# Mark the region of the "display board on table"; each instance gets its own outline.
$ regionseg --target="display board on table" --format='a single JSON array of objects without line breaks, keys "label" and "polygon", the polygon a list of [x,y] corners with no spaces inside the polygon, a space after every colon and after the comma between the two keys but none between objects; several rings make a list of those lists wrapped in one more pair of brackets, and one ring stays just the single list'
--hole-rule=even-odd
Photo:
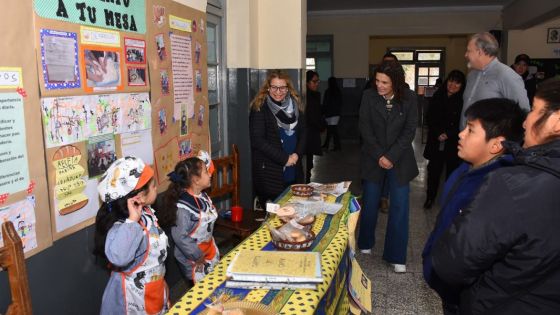
[{"label": "display board on table", "polygon": [[[0,223],[8,220],[12,221],[23,243],[23,250],[28,257],[50,246],[52,242],[46,173],[44,165],[44,151],[41,126],[41,114],[38,109],[39,97],[33,40],[34,29],[32,23],[29,23],[33,9],[31,1],[8,0],[2,2],[2,9],[0,13],[0,24],[4,45],[0,52]],[[0,234],[0,246],[2,246],[2,238]]]}]

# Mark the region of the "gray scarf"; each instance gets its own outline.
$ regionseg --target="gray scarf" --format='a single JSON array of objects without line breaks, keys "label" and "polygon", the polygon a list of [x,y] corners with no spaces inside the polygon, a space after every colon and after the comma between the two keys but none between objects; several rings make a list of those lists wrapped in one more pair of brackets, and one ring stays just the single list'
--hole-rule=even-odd
[{"label": "gray scarf", "polygon": [[278,127],[284,129],[287,135],[290,136],[294,133],[294,130],[298,123],[299,111],[294,105],[293,99],[289,96],[284,98],[279,105],[273,101],[269,94],[266,99],[267,106],[271,110],[275,117],[277,122]]}]

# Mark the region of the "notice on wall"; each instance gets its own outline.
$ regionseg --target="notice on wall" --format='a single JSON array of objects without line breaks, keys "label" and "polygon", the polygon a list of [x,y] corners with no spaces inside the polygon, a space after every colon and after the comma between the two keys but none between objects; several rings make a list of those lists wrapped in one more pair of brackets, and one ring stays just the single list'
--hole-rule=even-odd
[{"label": "notice on wall", "polygon": [[172,77],[174,93],[174,106],[173,117],[175,120],[179,120],[181,116],[181,109],[184,104],[187,108],[187,113],[189,108],[194,108],[193,81],[192,54],[192,41],[191,37],[177,35],[175,34],[170,34],[171,45]]},{"label": "notice on wall", "polygon": [[[0,222],[10,221],[12,222],[17,233],[22,241],[23,251],[26,252],[37,247],[36,228],[35,205],[35,196],[28,196],[24,199],[6,207],[0,207]],[[0,233],[0,247],[4,246],[3,245],[2,233]]]},{"label": "notice on wall", "polygon": [[151,130],[147,129],[148,130],[143,130],[126,133],[121,134],[121,150],[123,156],[134,156],[142,159],[145,163],[150,164],[154,163],[153,153],[152,138]]},{"label": "notice on wall", "polygon": [[82,193],[85,189],[86,183],[82,178],[85,173],[85,169],[79,164],[82,157],[81,151],[76,147],[70,145],[62,147],[55,152],[52,162],[55,168],[55,179],[56,183],[54,192],[57,203],[57,210],[62,215],[68,214],[83,208],[88,202],[88,197]]},{"label": "notice on wall", "polygon": [[29,175],[27,155],[24,115],[24,105],[22,97],[16,93],[2,93],[0,96],[0,193],[3,194],[7,193],[12,194],[16,192],[26,190],[29,183]]}]

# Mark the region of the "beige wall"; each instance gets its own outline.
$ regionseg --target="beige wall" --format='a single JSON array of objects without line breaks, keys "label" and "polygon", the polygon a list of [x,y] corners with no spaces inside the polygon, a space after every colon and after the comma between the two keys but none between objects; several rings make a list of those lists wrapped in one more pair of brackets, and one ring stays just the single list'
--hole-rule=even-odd
[{"label": "beige wall", "polygon": [[195,9],[203,12],[207,12],[206,11],[207,0],[172,0],[174,1],[184,5]]},{"label": "beige wall", "polygon": [[[338,77],[364,77],[368,76],[369,54],[369,36],[432,35],[463,34],[470,34],[485,30],[501,28],[499,10],[462,11],[412,12],[415,10],[402,10],[402,12],[392,13],[360,14],[355,12],[353,16],[331,15],[308,15],[308,35],[333,35],[334,45],[334,75]],[[460,54],[464,54],[464,49]]]},{"label": "beige wall", "polygon": [[270,0],[227,0],[227,68],[243,68],[266,69],[276,68],[293,69],[304,69],[304,52],[306,32],[306,0],[286,0],[282,1]]},{"label": "beige wall", "polygon": [[446,56],[446,61],[445,66],[446,74],[455,68],[466,73],[467,69],[464,55],[469,35],[447,35],[445,36],[409,36],[387,37],[371,37],[369,41],[369,64],[375,64],[379,62],[387,49],[391,47],[395,48],[399,47],[406,48],[419,48],[423,47],[430,48],[445,48]]},{"label": "beige wall", "polygon": [[508,64],[513,64],[515,56],[521,53],[526,53],[532,58],[560,58],[560,44],[550,44],[546,42],[547,36],[547,29],[553,27],[560,28],[560,18],[559,18],[525,30],[508,31],[508,49],[507,47]]}]

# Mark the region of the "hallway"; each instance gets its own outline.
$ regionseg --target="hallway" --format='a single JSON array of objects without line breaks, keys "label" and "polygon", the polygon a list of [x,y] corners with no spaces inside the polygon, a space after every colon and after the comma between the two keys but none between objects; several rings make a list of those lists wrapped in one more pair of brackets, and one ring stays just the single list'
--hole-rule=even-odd
[{"label": "hallway", "polygon": [[[440,299],[424,282],[422,274],[422,260],[421,255],[425,241],[430,233],[439,209],[435,204],[430,210],[424,210],[422,206],[425,198],[425,183],[427,161],[422,157],[424,145],[420,143],[420,130],[417,130],[414,147],[420,173],[411,183],[410,208],[410,229],[407,259],[407,272],[403,274],[393,273],[393,267],[381,260],[387,215],[380,212],[376,233],[377,244],[370,255],[358,253],[358,260],[372,283],[373,314],[389,314],[393,315],[408,314],[422,314],[429,315],[442,313]],[[356,143],[343,143],[342,150],[334,152],[330,151],[321,156],[315,157],[311,180],[317,182],[330,182],[346,180],[353,181],[350,189],[354,195],[361,195],[360,168],[360,146]]]}]

